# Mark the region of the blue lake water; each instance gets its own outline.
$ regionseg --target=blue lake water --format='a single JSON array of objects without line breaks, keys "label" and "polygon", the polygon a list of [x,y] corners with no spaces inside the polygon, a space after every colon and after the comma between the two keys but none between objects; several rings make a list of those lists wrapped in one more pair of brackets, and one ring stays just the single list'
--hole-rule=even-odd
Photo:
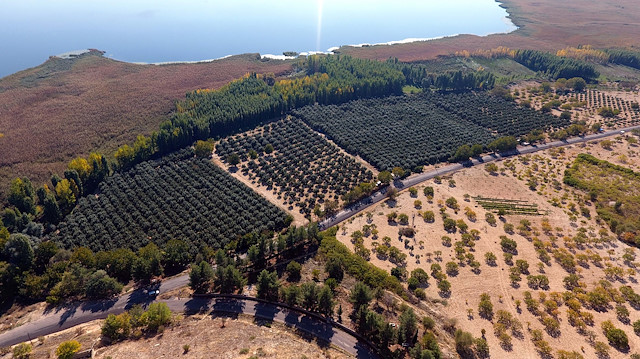
[{"label": "blue lake water", "polygon": [[339,45],[370,43],[383,43],[411,38],[431,38],[465,33],[480,35],[513,31],[515,27],[506,17],[508,13],[493,0],[230,0],[182,0],[178,1],[150,0],[0,0],[0,77],[40,64],[50,56],[81,49],[94,48],[106,51],[106,56],[129,62],[154,62],[193,61],[217,58],[227,55],[251,52],[280,55],[285,51],[324,51]]}]

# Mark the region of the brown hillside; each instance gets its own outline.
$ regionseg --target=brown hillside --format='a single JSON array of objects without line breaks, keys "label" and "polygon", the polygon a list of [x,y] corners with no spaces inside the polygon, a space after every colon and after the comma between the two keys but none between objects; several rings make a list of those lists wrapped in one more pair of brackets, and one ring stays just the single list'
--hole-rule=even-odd
[{"label": "brown hillside", "polygon": [[183,97],[186,92],[198,88],[216,88],[249,72],[271,72],[282,75],[290,69],[290,62],[278,61],[259,62],[256,54],[241,55],[212,62],[199,64],[141,65],[115,61],[101,56],[101,52],[95,51],[74,60],[51,58],[40,66],[0,79],[0,133],[4,134],[0,139],[0,183],[6,183],[9,178],[19,175],[27,175],[39,182],[48,180],[51,172],[62,172],[70,158],[96,150],[109,153],[121,144],[132,141],[138,133],[150,134],[173,108],[175,100]]}]

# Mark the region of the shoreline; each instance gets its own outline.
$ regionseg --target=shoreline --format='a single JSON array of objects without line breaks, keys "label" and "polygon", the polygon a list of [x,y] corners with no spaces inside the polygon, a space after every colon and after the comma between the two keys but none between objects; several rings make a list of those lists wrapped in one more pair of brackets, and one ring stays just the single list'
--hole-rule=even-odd
[{"label": "shoreline", "polygon": [[[499,7],[505,10],[506,14],[501,20],[511,29],[500,32],[493,32],[481,35],[460,33],[421,38],[422,37],[412,37],[403,39],[377,43],[371,43],[349,44],[329,47],[326,51],[301,51],[295,56],[268,54],[262,54],[258,53],[260,59],[277,60],[283,61],[294,60],[302,56],[306,56],[318,54],[324,54],[329,55],[339,53],[339,50],[346,48],[365,48],[377,46],[389,46],[405,44],[419,43],[447,39],[451,39],[466,35],[472,35],[481,37],[485,37],[493,35],[504,35],[509,34],[521,29],[523,25],[519,25],[514,22],[513,14],[509,11],[510,7],[505,4],[504,0],[495,0]],[[160,66],[165,65],[196,64],[209,63],[237,56],[245,55],[251,52],[236,54],[228,54],[217,58],[198,60],[183,60],[156,62],[132,61],[122,60],[108,56],[105,57],[114,60],[139,65],[153,65]],[[77,50],[64,53],[60,55],[50,56],[61,58],[73,58],[76,53],[90,51],[90,49],[85,50]],[[72,57],[62,57],[70,55]]]}]

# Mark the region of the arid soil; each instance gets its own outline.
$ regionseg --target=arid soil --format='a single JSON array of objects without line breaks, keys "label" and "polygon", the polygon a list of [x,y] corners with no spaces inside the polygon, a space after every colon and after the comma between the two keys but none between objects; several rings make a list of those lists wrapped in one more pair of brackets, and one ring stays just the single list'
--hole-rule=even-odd
[{"label": "arid soil", "polygon": [[[45,337],[33,341],[33,352],[30,358],[55,358],[55,349],[61,342],[69,340],[77,340],[82,346],[81,351],[93,347],[96,353],[95,358],[131,358],[133,353],[139,359],[164,358],[223,358],[228,359],[256,357],[269,358],[307,358],[311,359],[332,358],[350,358],[351,356],[331,347],[300,336],[284,326],[276,323],[254,322],[254,318],[242,317],[235,318],[213,317],[209,315],[196,315],[177,319],[177,323],[166,328],[163,333],[153,336],[107,345],[101,342],[100,328],[102,324],[101,320],[91,322]],[[190,350],[184,351],[184,345],[188,345]],[[1,358],[11,358],[10,354]]]},{"label": "arid soil", "polygon": [[[442,294],[437,287],[437,282],[432,276],[425,290],[429,298],[446,299],[447,305],[440,308],[445,316],[456,318],[459,326],[479,338],[484,328],[493,358],[529,358],[539,357],[531,338],[531,330],[540,329],[555,352],[560,349],[580,352],[586,358],[596,358],[595,351],[587,339],[589,334],[579,334],[576,328],[569,324],[566,305],[560,305],[558,319],[560,325],[558,333],[549,334],[542,323],[543,316],[534,316],[524,304],[524,291],[530,291],[544,313],[540,293],[548,299],[553,292],[566,292],[562,279],[570,274],[554,258],[553,250],[565,248],[574,256],[586,254],[592,258],[599,255],[604,264],[591,261],[577,265],[576,271],[589,292],[594,288],[599,280],[606,279],[616,288],[629,284],[638,293],[637,271],[631,263],[625,263],[621,257],[628,246],[614,238],[604,223],[597,225],[595,208],[589,208],[590,218],[571,212],[571,203],[578,203],[585,195],[561,183],[565,167],[580,153],[589,153],[599,158],[636,169],[640,166],[637,145],[617,136],[610,151],[596,143],[570,147],[564,151],[549,151],[530,156],[523,156],[498,163],[499,172],[495,175],[489,174],[482,165],[464,170],[452,175],[456,187],[451,187],[446,177],[440,185],[431,181],[418,187],[417,198],[412,197],[408,191],[403,191],[395,202],[382,203],[369,211],[373,216],[369,222],[366,214],[355,218],[338,230],[338,238],[352,249],[351,234],[366,225],[375,224],[378,231],[377,240],[370,236],[364,238],[364,245],[370,250],[386,236],[391,238],[390,244],[407,254],[406,267],[409,273],[414,269],[421,268],[431,274],[431,264],[438,263],[445,272],[445,263],[453,261],[459,264],[458,274],[450,273],[447,279],[452,285],[450,294]],[[607,342],[600,327],[602,321],[609,320],[627,333],[631,348],[628,353],[609,348],[610,358],[623,358],[640,350],[640,341],[629,324],[640,319],[640,312],[625,303],[630,313],[630,322],[624,323],[617,318],[614,306],[605,311],[596,311],[585,306],[580,309],[594,315],[594,323],[586,329],[595,336],[595,341]],[[502,347],[494,331],[495,317],[490,321],[477,315],[481,293],[488,293],[494,306],[494,313],[500,310],[509,311],[523,326],[522,335],[513,335],[511,347]],[[538,205],[541,216],[506,215],[493,226],[484,219],[486,211],[475,201],[474,196],[521,200]],[[444,230],[439,208],[446,208],[445,212],[455,220],[462,219],[469,225],[468,231],[475,229],[480,233],[473,249],[467,249],[481,265],[478,273],[474,273],[466,260],[461,262],[456,259],[455,242],[462,240],[460,232],[448,233]],[[517,253],[512,260],[527,260],[530,275],[547,275],[550,282],[548,289],[534,289],[529,287],[526,274],[517,284],[512,284],[509,274],[511,266],[505,263],[500,242],[503,234],[517,242]],[[409,225],[389,224],[386,215],[392,211],[408,214]],[[534,245],[536,239],[544,243],[551,257],[549,264],[542,264]],[[397,266],[372,251],[370,261],[380,267],[389,270]],[[591,240],[585,246],[577,246],[571,241],[582,227]],[[612,279],[603,270],[609,267],[620,267],[626,271],[622,278]],[[398,230],[402,227],[412,227],[417,231],[414,238],[399,237]],[[435,213],[435,223],[427,223],[417,213],[428,209]],[[423,186],[433,186],[435,195],[431,204],[422,192]],[[449,197],[456,198],[460,208],[457,212],[443,203]],[[484,258],[487,252],[493,252],[497,256],[496,265],[489,265]],[[529,189],[528,180],[532,175],[539,182],[535,190]],[[467,206],[478,215],[475,221],[470,220],[465,214]],[[522,219],[530,220],[530,230],[518,229]],[[505,233],[504,223],[513,224],[515,233]],[[451,236],[452,246],[443,245],[442,236]],[[414,200],[421,200],[422,206],[419,210],[414,207]],[[594,240],[602,236],[612,238],[611,242]],[[560,189],[556,189],[553,179],[559,181]],[[544,229],[543,221],[547,221],[551,228]],[[466,201],[465,194],[472,196]],[[521,303],[517,310],[518,299]]]}]

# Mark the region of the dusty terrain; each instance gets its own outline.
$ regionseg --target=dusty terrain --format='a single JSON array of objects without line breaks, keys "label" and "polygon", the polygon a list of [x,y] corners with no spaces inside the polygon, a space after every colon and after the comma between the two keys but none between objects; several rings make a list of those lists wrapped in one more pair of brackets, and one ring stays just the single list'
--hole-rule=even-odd
[{"label": "dusty terrain", "polygon": [[[80,342],[83,350],[93,347],[96,351],[96,358],[131,358],[134,352],[137,358],[213,358],[248,358],[254,356],[269,358],[347,358],[352,357],[338,350],[299,336],[284,326],[274,323],[269,324],[253,321],[253,318],[242,317],[236,318],[213,317],[206,315],[196,315],[183,318],[177,323],[169,327],[161,334],[136,340],[129,340],[111,345],[105,345],[100,342],[100,328],[103,321],[100,320],[81,325],[68,330],[33,341],[33,353],[30,358],[54,358],[55,348],[62,342],[68,340],[76,340]],[[183,345],[189,345],[189,352],[184,352]],[[0,358],[10,358],[12,355],[8,355]]]},{"label": "dusty terrain", "polygon": [[[498,174],[492,176],[481,166],[460,171],[451,177],[456,183],[453,188],[445,178],[440,185],[431,181],[419,187],[417,198],[412,197],[408,191],[403,191],[395,203],[391,202],[382,203],[369,211],[373,216],[369,222],[366,214],[353,219],[338,230],[338,238],[352,249],[351,234],[368,224],[374,224],[379,232],[377,240],[370,236],[364,238],[365,247],[371,249],[386,236],[391,238],[390,244],[407,254],[406,270],[422,268],[429,274],[433,263],[440,264],[444,273],[446,263],[452,261],[459,264],[458,274],[450,273],[447,279],[452,284],[450,295],[440,293],[433,276],[425,290],[428,297],[446,299],[448,304],[440,309],[444,314],[457,319],[460,327],[479,337],[482,329],[486,330],[492,358],[513,358],[516,352],[520,358],[539,358],[527,328],[543,330],[545,339],[553,349],[573,350],[583,354],[586,359],[596,357],[593,347],[588,344],[587,335],[582,335],[568,322],[566,305],[560,305],[558,319],[560,325],[558,334],[548,335],[541,321],[542,317],[533,315],[524,304],[524,291],[530,291],[537,302],[542,292],[548,299],[552,292],[564,293],[563,278],[569,274],[554,258],[553,251],[564,248],[575,256],[586,254],[591,258],[600,256],[605,265],[588,260],[575,268],[588,292],[595,287],[597,281],[607,278],[617,288],[628,284],[638,293],[637,270],[621,259],[626,245],[614,239],[610,242],[596,238],[612,238],[604,224],[596,224],[595,209],[589,208],[591,219],[571,212],[571,203],[579,203],[585,195],[562,184],[563,171],[578,153],[590,153],[599,158],[620,164],[620,156],[625,155],[625,165],[637,169],[640,165],[637,146],[617,136],[610,151],[595,143],[572,147],[560,152],[550,151],[500,162]],[[491,296],[495,311],[506,310],[516,317],[524,327],[521,337],[513,336],[511,348],[503,349],[492,327],[496,320],[489,321],[478,316],[479,295],[486,292]],[[485,221],[485,211],[472,197],[465,201],[465,195],[523,200],[538,205],[542,216],[504,215],[504,221],[498,220],[495,227]],[[473,249],[467,249],[481,265],[478,274],[474,273],[466,260],[460,262],[455,257],[455,242],[461,240],[460,232],[448,233],[444,230],[439,208],[446,208],[445,212],[455,220],[462,219],[469,225],[468,231],[476,229],[480,236]],[[512,260],[525,259],[529,264],[529,273],[533,275],[546,275],[550,282],[548,290],[529,288],[526,274],[513,286],[509,276],[510,266],[506,264],[499,240],[503,234],[517,242],[517,253]],[[623,358],[640,350],[640,341],[629,324],[618,320],[613,306],[602,313],[585,307],[580,309],[594,315],[594,325],[586,327],[595,337],[595,341],[607,342],[599,325],[609,319],[628,334],[631,349],[627,354],[610,348],[611,358]],[[386,215],[392,211],[408,214],[409,225],[389,224]],[[541,240],[551,257],[550,263],[543,265],[533,244]],[[371,262],[384,269],[390,270],[397,266],[371,252]],[[605,275],[604,268],[619,267],[625,269],[625,275],[615,280]],[[399,238],[398,228],[412,226],[417,230],[414,238]],[[573,240],[582,227],[590,239],[586,245],[576,245]],[[417,212],[431,209],[435,214],[435,223],[426,223]],[[435,195],[431,204],[421,190],[425,186],[433,186]],[[443,202],[450,197],[456,198],[460,208],[457,213]],[[626,303],[631,323],[640,319],[640,313]],[[490,265],[484,260],[487,252],[493,252],[497,256],[496,265]],[[465,214],[465,206],[477,213],[477,220],[471,221]],[[536,177],[538,184],[535,191],[530,189],[528,183],[530,176]],[[531,221],[530,229],[522,230],[518,228],[522,219]],[[504,222],[514,224],[514,234],[505,233]],[[447,235],[452,238],[453,245],[445,246],[440,237]],[[419,211],[413,206],[416,199],[423,203]],[[543,221],[547,221],[551,229],[544,230]],[[554,179],[559,181],[559,189],[555,188]],[[522,302],[517,311],[516,299]]]}]

